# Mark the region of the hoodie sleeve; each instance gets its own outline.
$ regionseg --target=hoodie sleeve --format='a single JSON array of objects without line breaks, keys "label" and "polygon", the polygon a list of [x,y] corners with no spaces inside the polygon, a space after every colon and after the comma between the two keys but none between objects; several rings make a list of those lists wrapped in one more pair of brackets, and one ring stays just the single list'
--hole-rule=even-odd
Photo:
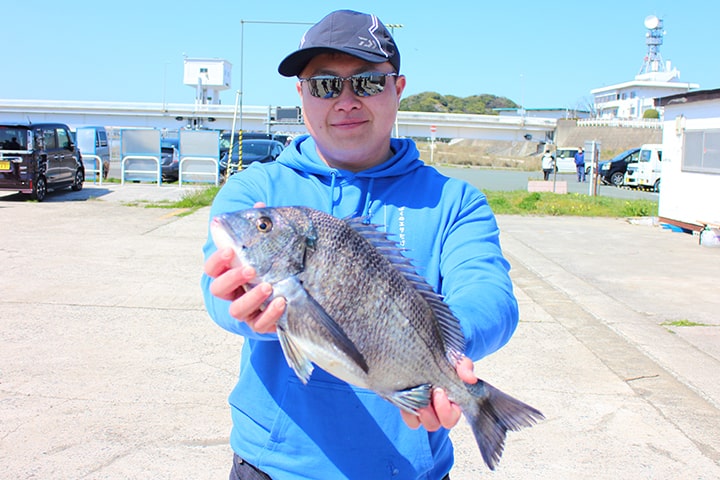
[{"label": "hoodie sleeve", "polygon": [[[256,202],[268,202],[264,192],[269,191],[258,186],[264,185],[265,181],[259,170],[247,169],[230,177],[226,183],[220,190],[213,202],[210,212],[209,220],[222,213],[230,212],[253,207]],[[230,302],[216,297],[211,294],[209,288],[213,279],[203,273],[201,279],[201,287],[206,308],[210,316],[219,326],[228,331],[250,338],[262,340],[277,340],[276,334],[258,334],[248,327],[246,323],[240,321],[230,315],[229,310]],[[208,221],[207,239],[203,248],[203,252],[205,260],[217,250],[210,234]]]},{"label": "hoodie sleeve", "polygon": [[448,220],[443,236],[440,267],[441,283],[441,292],[450,308],[459,320],[466,339],[466,355],[475,361],[499,349],[508,341],[516,329],[519,318],[518,307],[509,273],[510,265],[503,256],[499,241],[499,230],[493,213],[484,195],[469,185],[463,185],[463,191],[458,197],[463,199],[446,212]]}]

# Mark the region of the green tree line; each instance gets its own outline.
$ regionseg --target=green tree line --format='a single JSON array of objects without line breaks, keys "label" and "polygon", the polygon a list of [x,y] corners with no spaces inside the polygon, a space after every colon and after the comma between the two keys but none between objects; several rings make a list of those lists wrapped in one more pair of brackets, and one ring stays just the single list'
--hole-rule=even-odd
[{"label": "green tree line", "polygon": [[443,95],[436,92],[424,92],[422,93],[410,96],[401,100],[399,110],[404,111],[435,112],[442,113],[459,113],[474,114],[497,115],[495,108],[520,108],[517,104],[510,99],[489,94],[474,95],[466,97],[460,97],[452,95]]}]

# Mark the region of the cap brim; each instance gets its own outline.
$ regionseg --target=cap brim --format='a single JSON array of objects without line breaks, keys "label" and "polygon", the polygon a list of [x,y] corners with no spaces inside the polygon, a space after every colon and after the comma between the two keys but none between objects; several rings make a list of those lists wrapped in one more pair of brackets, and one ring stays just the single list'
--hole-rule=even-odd
[{"label": "cap brim", "polygon": [[301,49],[294,52],[282,60],[278,68],[278,72],[282,75],[288,77],[298,76],[309,62],[316,56],[322,53],[342,53],[350,55],[372,63],[383,63],[390,60],[383,56],[373,54],[365,51],[355,50],[348,48],[343,49],[323,47],[309,47],[311,48]]}]

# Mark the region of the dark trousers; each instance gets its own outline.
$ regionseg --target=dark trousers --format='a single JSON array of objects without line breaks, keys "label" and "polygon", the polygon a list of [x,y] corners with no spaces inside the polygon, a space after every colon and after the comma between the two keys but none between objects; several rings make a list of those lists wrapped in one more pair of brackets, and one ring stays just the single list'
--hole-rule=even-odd
[{"label": "dark trousers", "polygon": [[[230,473],[229,480],[272,480],[270,476],[245,461],[240,457],[235,454],[233,460],[233,465]],[[442,478],[442,480],[450,480],[449,474]]]},{"label": "dark trousers", "polygon": [[578,182],[586,182],[585,165],[583,164],[581,165],[576,165]]},{"label": "dark trousers", "polygon": [[240,457],[234,453],[233,461],[233,465],[230,473],[229,480],[272,480],[270,476],[265,473],[254,466],[245,461]]}]

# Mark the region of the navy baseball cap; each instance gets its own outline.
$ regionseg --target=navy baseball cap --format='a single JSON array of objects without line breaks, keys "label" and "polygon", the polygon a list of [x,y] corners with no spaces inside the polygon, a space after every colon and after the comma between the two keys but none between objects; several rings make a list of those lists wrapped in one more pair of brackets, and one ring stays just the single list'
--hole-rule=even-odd
[{"label": "navy baseball cap", "polygon": [[299,48],[288,56],[280,63],[278,70],[281,75],[288,77],[297,76],[314,56],[322,53],[335,52],[340,52],[348,54],[369,62],[378,63],[390,62],[398,74],[400,67],[400,54],[393,38],[382,22],[374,15],[348,10],[339,10],[329,14],[307,31],[301,40]]}]

